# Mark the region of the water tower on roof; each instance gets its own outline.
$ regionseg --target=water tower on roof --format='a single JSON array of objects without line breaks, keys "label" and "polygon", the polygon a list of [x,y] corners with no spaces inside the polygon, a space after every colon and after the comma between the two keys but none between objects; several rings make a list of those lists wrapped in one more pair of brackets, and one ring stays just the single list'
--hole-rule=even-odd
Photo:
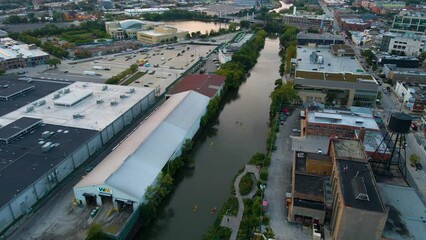
[{"label": "water tower on roof", "polygon": [[369,160],[373,170],[379,176],[396,177],[401,176],[406,178],[406,149],[407,145],[406,140],[406,136],[410,131],[412,120],[411,116],[402,112],[398,112],[391,115],[387,129],[387,131],[383,132],[384,138],[377,147],[373,155],[371,155]]}]

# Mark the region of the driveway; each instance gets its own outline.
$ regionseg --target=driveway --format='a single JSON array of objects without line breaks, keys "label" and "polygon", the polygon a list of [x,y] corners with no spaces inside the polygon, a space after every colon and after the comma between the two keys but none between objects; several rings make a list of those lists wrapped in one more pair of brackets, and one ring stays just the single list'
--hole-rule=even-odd
[{"label": "driveway", "polygon": [[276,135],[276,142],[277,150],[271,153],[271,163],[269,169],[269,175],[266,189],[265,190],[265,199],[268,203],[267,214],[270,218],[270,225],[278,240],[301,239],[308,239],[309,237],[308,231],[303,231],[302,226],[297,224],[292,224],[287,221],[287,210],[285,204],[285,198],[286,192],[291,192],[291,171],[293,156],[291,149],[291,139],[292,129],[296,128],[300,129],[299,116],[300,109],[296,109],[293,113],[287,120],[284,125],[280,125],[280,131]]}]

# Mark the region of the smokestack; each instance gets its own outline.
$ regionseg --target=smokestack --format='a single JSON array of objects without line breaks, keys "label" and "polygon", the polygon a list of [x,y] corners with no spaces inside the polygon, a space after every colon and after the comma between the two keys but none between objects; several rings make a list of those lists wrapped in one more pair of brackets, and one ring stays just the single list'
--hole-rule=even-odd
[{"label": "smokestack", "polygon": [[363,143],[364,142],[365,134],[365,129],[366,128],[362,127],[359,132],[358,137],[359,140]]},{"label": "smokestack", "polygon": [[293,14],[295,17],[296,13],[296,6],[294,6],[293,10]]}]

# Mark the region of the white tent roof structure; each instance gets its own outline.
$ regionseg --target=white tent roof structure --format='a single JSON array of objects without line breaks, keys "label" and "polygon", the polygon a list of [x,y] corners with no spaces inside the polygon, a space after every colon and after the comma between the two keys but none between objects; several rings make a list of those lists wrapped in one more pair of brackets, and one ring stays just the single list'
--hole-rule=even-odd
[{"label": "white tent roof structure", "polygon": [[147,187],[153,183],[160,172],[170,158],[179,148],[193,130],[194,125],[204,114],[210,98],[193,91],[188,91],[173,95],[154,112],[107,156],[103,161],[75,186],[75,188],[98,185],[107,185],[123,192],[137,199],[142,199],[145,193]]}]

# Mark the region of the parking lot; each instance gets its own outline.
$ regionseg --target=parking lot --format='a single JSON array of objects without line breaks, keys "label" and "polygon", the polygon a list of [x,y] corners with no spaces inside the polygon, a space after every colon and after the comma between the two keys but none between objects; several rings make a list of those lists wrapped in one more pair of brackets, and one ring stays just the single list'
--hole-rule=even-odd
[{"label": "parking lot", "polygon": [[[37,77],[46,76],[44,77],[67,79],[71,81],[77,80],[80,81],[87,81],[103,83],[109,78],[127,69],[130,65],[135,63],[139,65],[139,71],[148,73],[131,84],[133,86],[158,87],[161,93],[172,83],[186,71],[200,60],[200,58],[204,58],[211,54],[213,50],[217,46],[202,45],[181,44],[167,47],[163,46],[156,47],[142,51],[134,51],[126,53],[110,55],[104,56],[98,59],[73,64],[69,61],[65,61],[55,69],[50,70]],[[211,72],[216,70],[216,64],[207,60],[205,72]],[[212,60],[218,56],[208,58]],[[87,75],[89,73],[94,75]]]}]

